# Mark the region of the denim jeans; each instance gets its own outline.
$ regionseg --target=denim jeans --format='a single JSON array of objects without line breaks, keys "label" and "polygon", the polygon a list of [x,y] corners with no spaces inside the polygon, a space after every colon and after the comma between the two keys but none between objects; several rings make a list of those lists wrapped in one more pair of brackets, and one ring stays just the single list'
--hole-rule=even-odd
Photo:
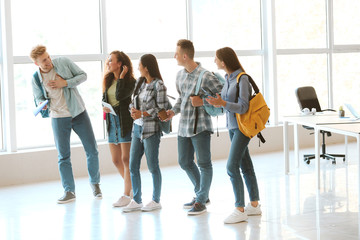
[{"label": "denim jeans", "polygon": [[133,132],[131,144],[130,155],[130,161],[129,166],[132,185],[134,195],[133,198],[137,203],[142,203],[141,192],[141,182],[140,169],[141,159],[145,152],[145,154],[149,170],[152,175],[153,183],[153,193],[152,200],[158,203],[160,202],[162,179],[161,173],[159,165],[159,150],[161,134],[160,132],[157,132],[153,135],[145,139],[141,140],[142,130],[142,126],[134,124],[133,128]]},{"label": "denim jeans", "polygon": [[72,128],[79,137],[82,143],[86,153],[88,171],[91,184],[96,184],[100,182],[99,161],[97,144],[94,135],[90,120],[86,110],[74,118],[70,117],[60,118],[51,118],[55,143],[58,153],[58,162],[60,174],[61,179],[63,187],[66,191],[70,191],[75,192],[75,185],[70,157],[70,138]]},{"label": "denim jeans", "polygon": [[250,139],[244,135],[239,129],[230,129],[229,132],[231,143],[230,151],[227,163],[227,172],[230,178],[232,184],[235,197],[235,207],[245,207],[244,192],[244,187],[242,177],[240,173],[240,167],[242,172],[249,194],[250,201],[259,201],[259,194],[257,181],[254,170],[251,158],[249,153],[248,146]]},{"label": "denim jeans", "polygon": [[[191,181],[194,186],[194,190],[196,195],[196,202],[199,202],[203,204],[208,200],[210,187],[212,181],[213,171],[211,159],[210,144],[211,137],[210,132],[204,131],[192,137],[184,137],[178,136],[178,162],[181,167],[187,174]],[[194,153],[196,153],[197,162],[198,166],[194,163]]]}]

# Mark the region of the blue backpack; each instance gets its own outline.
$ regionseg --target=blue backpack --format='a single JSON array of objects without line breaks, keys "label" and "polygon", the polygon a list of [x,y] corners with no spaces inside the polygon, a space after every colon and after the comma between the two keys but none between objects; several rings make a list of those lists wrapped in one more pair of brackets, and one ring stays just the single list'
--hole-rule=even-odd
[{"label": "blue backpack", "polygon": [[[43,119],[44,118],[48,118],[50,116],[50,112],[49,107],[48,105],[47,109],[43,110],[40,111],[40,113]],[[37,72],[36,71],[33,75],[34,79],[35,77],[35,82],[39,88],[43,90],[44,91],[41,85],[39,77]],[[35,97],[34,99],[36,107],[38,106]],[[45,98],[45,95],[43,91],[43,95]]]},{"label": "blue backpack", "polygon": [[[215,107],[211,105],[204,104],[203,106],[205,110],[210,116],[215,117],[221,115],[222,115],[225,113],[222,107],[218,108]],[[200,88],[202,80],[202,78],[206,70],[203,70],[200,74],[198,80],[197,79],[197,84],[195,90],[195,95],[198,95]],[[218,73],[213,73],[216,77],[221,83],[223,86],[225,82],[225,79]]]}]

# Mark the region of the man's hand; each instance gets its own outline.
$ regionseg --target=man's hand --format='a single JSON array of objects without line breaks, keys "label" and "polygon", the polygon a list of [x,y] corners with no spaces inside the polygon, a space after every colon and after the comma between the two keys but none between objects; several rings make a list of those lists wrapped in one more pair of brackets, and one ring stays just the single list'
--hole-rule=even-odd
[{"label": "man's hand", "polygon": [[64,80],[61,76],[57,75],[56,74],[55,80],[50,80],[48,84],[48,86],[54,89],[66,87],[68,85],[66,80]]},{"label": "man's hand", "polygon": [[[46,104],[42,110],[46,110],[48,107]],[[41,102],[37,105],[41,105],[43,103]]]},{"label": "man's hand", "polygon": [[167,110],[166,115],[167,113],[167,118],[161,121],[165,121],[166,122],[172,119],[175,115],[174,111],[170,110]]},{"label": "man's hand", "polygon": [[192,96],[190,97],[192,104],[192,106],[195,107],[203,106],[203,100],[198,96]]}]

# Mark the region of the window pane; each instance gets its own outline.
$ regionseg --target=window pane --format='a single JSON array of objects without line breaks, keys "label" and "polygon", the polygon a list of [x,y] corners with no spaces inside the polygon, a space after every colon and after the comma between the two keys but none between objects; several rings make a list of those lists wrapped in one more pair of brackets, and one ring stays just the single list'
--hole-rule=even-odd
[{"label": "window pane", "polygon": [[[2,64],[1,60],[0,61],[0,151],[4,150],[3,139],[4,141],[3,125],[3,121],[2,116],[3,118],[2,109],[2,95],[1,97],[2,89],[2,85],[3,81],[2,76]],[[0,59],[1,59],[1,49],[0,51]]]},{"label": "window pane", "polygon": [[261,49],[261,34],[260,1],[234,0],[198,0],[193,2],[193,34],[195,50],[200,51],[209,51],[228,46],[234,49],[250,50],[257,49]]},{"label": "window pane", "polygon": [[74,1],[70,0],[55,1],[41,0],[35,0],[31,1],[25,0],[11,0],[12,16],[13,50],[15,56],[28,56],[32,47],[38,44],[45,44],[49,49],[53,49],[52,55],[65,54],[79,54],[100,53],[100,36],[99,13],[99,1],[78,0]]},{"label": "window pane", "polygon": [[153,1],[144,0],[132,1],[106,0],[106,20],[108,48],[110,52],[116,49],[121,50],[128,53],[133,52],[158,52],[175,51],[177,41],[182,38],[186,38],[186,1],[180,0],[151,0]]},{"label": "window pane", "polygon": [[[338,110],[339,106],[343,106],[344,103],[349,103],[355,108],[358,113],[360,113],[360,103],[359,99],[360,93],[360,83],[359,79],[360,73],[360,53],[343,53],[339,54],[333,54],[333,69],[334,109]],[[352,116],[348,109],[344,108],[346,116]]]},{"label": "window pane", "polygon": [[277,48],[282,49],[305,48],[321,48],[326,47],[326,9],[325,5],[326,1],[322,0],[314,0],[310,1],[304,0],[297,1],[293,0],[275,0],[276,20],[276,34]]},{"label": "window pane", "polygon": [[360,14],[359,16],[360,8],[360,1],[356,0],[345,0],[347,1],[339,0],[333,0],[334,22],[334,43],[342,45],[349,44],[359,44],[360,40]]},{"label": "window pane", "polygon": [[[17,144],[19,149],[26,148],[44,146],[53,146],[54,143],[50,118],[42,119],[40,114],[35,118],[32,111],[35,107],[32,91],[31,78],[37,67],[33,64],[17,64],[14,65],[16,101],[16,116]],[[104,135],[102,115],[101,98],[101,62],[83,62],[77,63],[88,75],[88,80],[78,86],[81,95],[86,105],[87,110],[89,114],[96,139],[104,139]],[[73,132],[71,136],[71,142],[79,142],[77,135]]]},{"label": "window pane", "polygon": [[288,115],[297,114],[301,111],[295,95],[295,91],[298,87],[307,86],[313,86],[315,89],[322,109],[328,108],[327,70],[327,58],[326,54],[312,55],[309,54],[305,55],[283,55],[277,57],[278,87],[277,93],[278,95],[278,103],[279,117]]}]

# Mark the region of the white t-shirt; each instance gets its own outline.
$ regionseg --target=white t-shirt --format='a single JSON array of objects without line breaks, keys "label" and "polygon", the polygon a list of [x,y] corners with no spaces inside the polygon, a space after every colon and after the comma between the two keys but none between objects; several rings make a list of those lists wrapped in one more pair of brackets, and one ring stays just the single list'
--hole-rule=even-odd
[{"label": "white t-shirt", "polygon": [[52,70],[46,73],[42,72],[41,72],[43,83],[48,94],[47,94],[50,99],[50,117],[54,118],[71,117],[71,115],[67,106],[63,91],[63,88],[58,88],[54,89],[48,86],[49,81],[52,80],[56,80],[56,73],[53,68]]},{"label": "white t-shirt", "polygon": [[[138,97],[139,109],[142,110],[144,104],[143,101],[146,96],[145,97],[146,91],[146,90],[149,84],[146,84],[145,86],[139,94]],[[136,125],[142,126],[143,124],[143,120],[144,119],[140,118],[134,121]]]}]

